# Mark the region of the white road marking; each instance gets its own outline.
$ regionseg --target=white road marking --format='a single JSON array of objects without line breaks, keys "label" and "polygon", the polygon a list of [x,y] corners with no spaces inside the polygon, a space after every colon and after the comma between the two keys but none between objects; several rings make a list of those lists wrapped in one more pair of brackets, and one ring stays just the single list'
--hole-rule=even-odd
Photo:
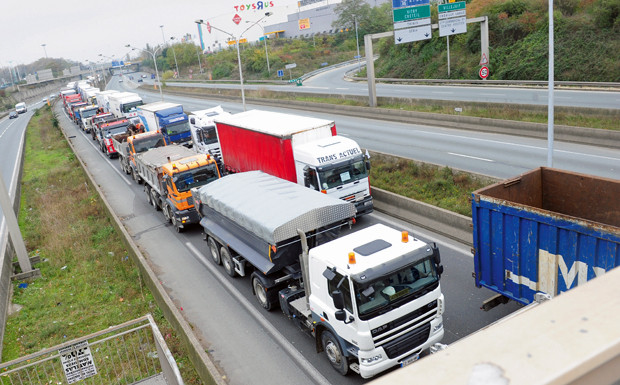
[{"label": "white road marking", "polygon": [[449,152],[448,154],[455,156],[468,158],[478,160],[489,162],[494,162],[494,160],[483,158],[460,154]]},{"label": "white road marking", "polygon": [[0,133],[0,138],[2,138],[2,137],[15,122],[14,120],[11,120],[9,124],[2,133],[1,135]]},{"label": "white road marking", "polygon": [[267,321],[265,317],[251,305],[249,301],[239,293],[233,285],[224,277],[222,272],[206,257],[194,246],[190,242],[185,242],[186,246],[199,262],[203,264],[236,300],[245,308],[248,313],[252,315],[262,328],[269,332],[280,345],[314,381],[320,384],[330,385],[330,383],[315,367],[311,365],[299,351],[271,324]]}]

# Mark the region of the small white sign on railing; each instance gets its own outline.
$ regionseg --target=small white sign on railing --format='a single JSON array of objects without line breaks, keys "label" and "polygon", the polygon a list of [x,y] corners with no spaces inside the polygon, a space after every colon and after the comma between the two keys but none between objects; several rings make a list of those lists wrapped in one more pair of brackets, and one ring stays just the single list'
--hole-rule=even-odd
[{"label": "small white sign on railing", "polygon": [[76,382],[98,374],[88,345],[88,341],[83,341],[61,349],[59,351],[63,368],[68,384],[71,384]]}]

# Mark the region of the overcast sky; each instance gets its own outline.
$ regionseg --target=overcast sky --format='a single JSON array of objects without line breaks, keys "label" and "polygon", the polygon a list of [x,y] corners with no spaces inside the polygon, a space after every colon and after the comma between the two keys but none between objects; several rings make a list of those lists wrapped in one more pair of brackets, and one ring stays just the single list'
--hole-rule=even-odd
[{"label": "overcast sky", "polygon": [[[198,31],[195,19],[203,19],[212,25],[236,36],[252,25],[245,21],[255,22],[268,11],[274,12],[273,16],[268,17],[266,25],[286,21],[286,15],[297,11],[297,0],[266,0],[274,6],[257,10],[241,10],[241,5],[254,4],[258,7],[260,1],[224,0],[101,0],[97,1],[79,0],[3,0],[0,6],[0,67],[19,64],[27,64],[45,56],[45,50],[49,58],[63,58],[83,62],[100,60],[99,54],[114,57],[122,56],[130,51],[126,44],[144,48],[146,44],[157,45],[163,42],[161,24],[166,39],[180,39],[189,32],[198,44]],[[203,26],[203,36],[207,45],[212,45],[215,40],[225,41],[228,36],[213,29],[210,35]],[[257,39],[263,33],[260,27],[254,26],[243,35],[251,41]],[[243,19],[238,27],[232,20],[236,13]]]}]

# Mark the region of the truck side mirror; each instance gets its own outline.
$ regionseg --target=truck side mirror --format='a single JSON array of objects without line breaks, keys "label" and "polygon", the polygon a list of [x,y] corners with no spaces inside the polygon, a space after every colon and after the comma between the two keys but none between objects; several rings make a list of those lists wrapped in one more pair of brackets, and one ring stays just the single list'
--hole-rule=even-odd
[{"label": "truck side mirror", "polygon": [[434,262],[438,267],[441,263],[441,259],[439,250],[435,243],[433,243],[432,248],[433,256],[433,260]]},{"label": "truck side mirror", "polygon": [[336,320],[341,321],[345,321],[346,319],[346,314],[345,310],[341,309],[335,312],[335,316]]},{"label": "truck side mirror", "polygon": [[441,276],[443,274],[444,270],[444,269],[443,265],[438,265],[436,269],[438,276]]},{"label": "truck side mirror", "polygon": [[371,167],[370,162],[369,160],[366,160],[365,164],[367,171],[370,171]]},{"label": "truck side mirror", "polygon": [[344,308],[344,297],[343,293],[339,290],[335,290],[332,292],[333,304],[334,302],[334,307],[339,310],[343,310]]},{"label": "truck side mirror", "polygon": [[190,119],[190,123],[193,124],[195,124],[195,118],[191,117]]},{"label": "truck side mirror", "polygon": [[310,185],[310,181],[309,168],[308,166],[305,166],[303,170],[304,185],[307,187]]}]

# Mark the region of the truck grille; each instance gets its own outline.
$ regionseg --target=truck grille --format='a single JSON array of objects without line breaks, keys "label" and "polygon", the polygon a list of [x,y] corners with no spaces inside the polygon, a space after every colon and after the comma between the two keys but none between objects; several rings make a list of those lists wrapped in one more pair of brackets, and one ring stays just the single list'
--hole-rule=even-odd
[{"label": "truck grille", "polygon": [[371,334],[376,347],[382,346],[389,358],[394,358],[409,351],[423,343],[428,338],[430,331],[430,321],[436,316],[438,304],[436,299],[421,308],[402,317],[371,330]]},{"label": "truck grille", "polygon": [[430,332],[430,322],[425,323],[425,324],[386,344],[383,347],[388,357],[392,359],[408,352],[421,345],[428,339]]}]

